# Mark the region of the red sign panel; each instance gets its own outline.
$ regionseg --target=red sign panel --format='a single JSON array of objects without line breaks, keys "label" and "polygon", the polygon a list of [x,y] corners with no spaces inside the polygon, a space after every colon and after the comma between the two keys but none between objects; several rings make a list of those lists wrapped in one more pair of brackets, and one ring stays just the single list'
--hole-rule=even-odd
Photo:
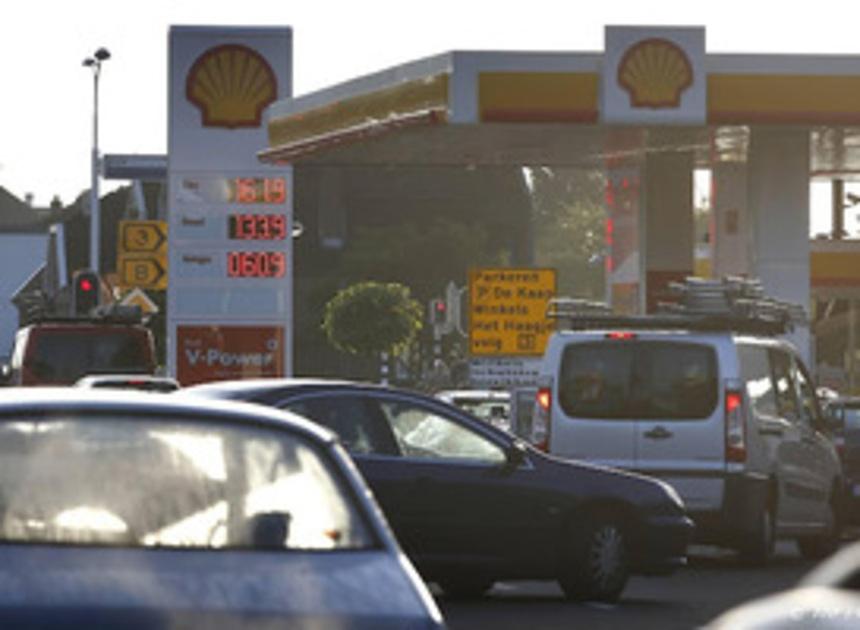
[{"label": "red sign panel", "polygon": [[284,377],[284,328],[279,326],[247,326],[201,325],[201,326],[177,326],[177,380],[184,386],[208,381],[263,377]]}]

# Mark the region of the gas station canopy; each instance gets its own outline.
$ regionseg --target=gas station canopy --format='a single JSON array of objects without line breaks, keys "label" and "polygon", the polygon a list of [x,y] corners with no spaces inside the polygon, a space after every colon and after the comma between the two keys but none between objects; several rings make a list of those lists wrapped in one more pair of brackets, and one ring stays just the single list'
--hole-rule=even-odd
[{"label": "gas station canopy", "polygon": [[[632,79],[624,80],[636,60],[629,49],[594,53],[453,52],[413,62],[300,97],[283,100],[269,107],[268,146],[257,156],[267,163],[368,164],[558,165],[602,167],[610,160],[640,156],[649,151],[693,150],[697,165],[744,160],[751,125],[804,127],[810,129],[810,168],[812,176],[850,178],[860,173],[860,56],[705,54],[703,31],[697,55],[674,45],[656,29],[644,41],[670,44],[669,51],[639,50],[641,60]],[[645,116],[618,117],[612,104],[627,99]],[[686,62],[686,78],[670,65]],[[690,93],[700,90],[697,103]]]}]

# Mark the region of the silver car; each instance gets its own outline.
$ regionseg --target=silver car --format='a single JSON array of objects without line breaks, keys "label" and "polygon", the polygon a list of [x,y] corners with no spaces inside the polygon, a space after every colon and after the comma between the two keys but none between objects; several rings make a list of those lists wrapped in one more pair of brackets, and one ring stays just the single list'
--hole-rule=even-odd
[{"label": "silver car", "polygon": [[0,628],[168,628],[440,628],[444,625],[436,605],[408,559],[402,554],[369,490],[333,434],[290,413],[223,401],[214,404],[135,392],[82,389],[13,388],[0,392],[0,597]]}]

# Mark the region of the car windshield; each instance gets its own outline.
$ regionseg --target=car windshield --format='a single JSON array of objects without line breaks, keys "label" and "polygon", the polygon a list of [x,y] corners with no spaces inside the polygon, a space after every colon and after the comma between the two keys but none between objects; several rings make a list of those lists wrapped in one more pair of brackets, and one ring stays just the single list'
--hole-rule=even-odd
[{"label": "car windshield", "polygon": [[146,348],[140,336],[117,330],[82,331],[78,330],[62,331],[41,330],[34,343],[31,360],[33,373],[44,383],[72,383],[86,374],[103,372],[144,373],[152,369],[147,360]]},{"label": "car windshield", "polygon": [[299,435],[256,427],[172,420],[102,416],[97,418],[71,416],[6,418],[0,427],[0,540],[7,542],[213,549],[247,548],[321,550],[365,548],[377,544],[358,507],[329,457]]}]

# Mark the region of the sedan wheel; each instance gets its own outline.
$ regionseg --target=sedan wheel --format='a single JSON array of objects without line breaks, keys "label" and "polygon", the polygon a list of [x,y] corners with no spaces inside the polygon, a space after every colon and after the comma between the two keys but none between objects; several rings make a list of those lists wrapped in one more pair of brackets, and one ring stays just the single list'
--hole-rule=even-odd
[{"label": "sedan wheel", "polygon": [[629,563],[626,537],[622,528],[613,520],[606,518],[595,520],[584,529],[577,529],[571,535],[575,538],[570,541],[571,548],[565,559],[567,565],[562,570],[559,582],[567,597],[573,600],[591,600],[609,602],[617,601],[626,584],[629,574]]}]

